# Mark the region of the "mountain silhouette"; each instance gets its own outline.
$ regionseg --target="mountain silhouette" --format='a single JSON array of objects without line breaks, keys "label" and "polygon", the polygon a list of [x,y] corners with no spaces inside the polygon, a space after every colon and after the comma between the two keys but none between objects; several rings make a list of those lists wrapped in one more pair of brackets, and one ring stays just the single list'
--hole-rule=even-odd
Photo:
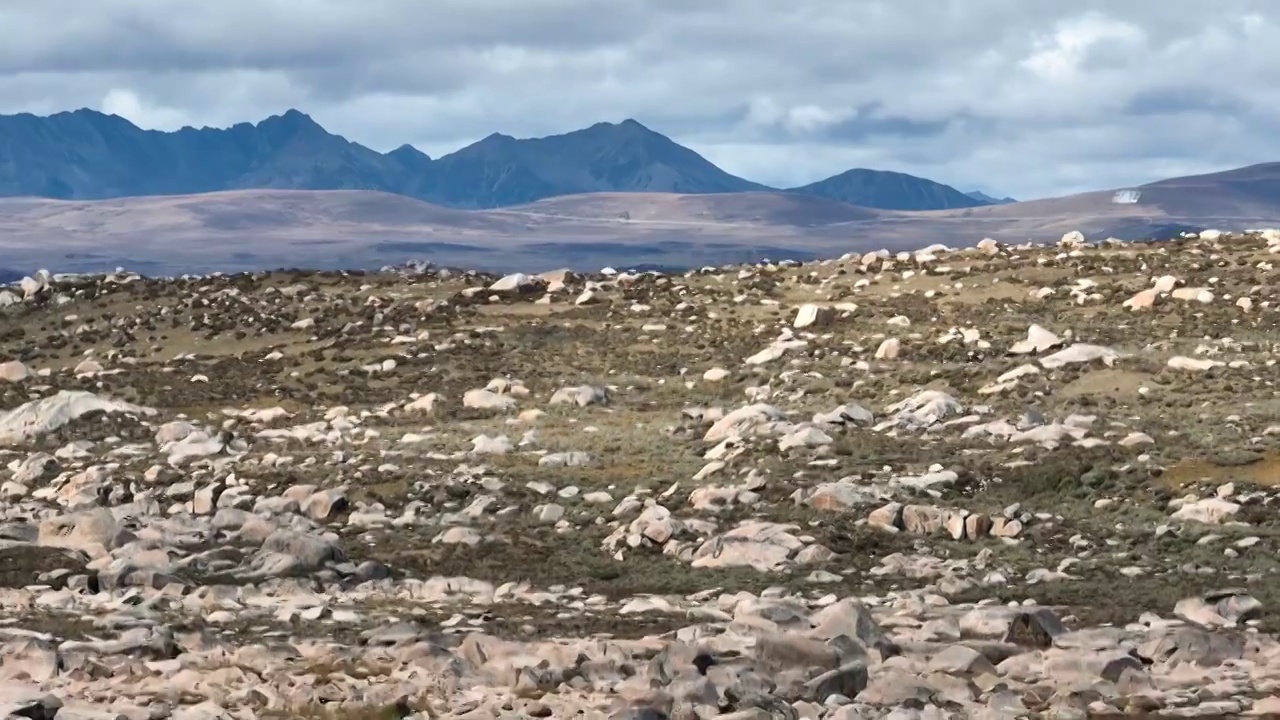
[{"label": "mountain silhouette", "polygon": [[1002,198],[998,198],[978,190],[975,190],[964,193],[968,196],[978,201],[983,204],[992,205],[1006,204],[1018,202],[1016,199],[1007,196]]},{"label": "mountain silhouette", "polygon": [[398,157],[389,157],[327,132],[305,114],[293,110],[254,124],[242,123],[226,129],[186,127],[174,132],[143,130],[121,117],[84,109],[42,117],[27,114],[0,116],[0,195],[48,197],[62,199],[101,199],[134,196],[185,194],[252,188],[393,190],[408,172]]},{"label": "mountain silhouette", "polygon": [[[142,129],[120,116],[82,109],[43,117],[27,114],[0,116],[0,196],[86,200],[256,189],[328,190],[375,190],[403,195],[457,209],[487,209],[522,204],[553,197],[596,192],[664,192],[685,194],[740,193],[774,189],[730,174],[692,150],[630,118],[618,123],[601,122],[574,132],[525,140],[497,133],[435,160],[408,144],[384,154],[329,132],[308,115],[292,109],[254,124],[240,123],[226,129],[185,127],[172,133]],[[875,208],[900,210],[947,209],[985,204],[945,185],[904,174],[858,169],[790,191]]]},{"label": "mountain silhouette", "polygon": [[615,124],[601,122],[582,130],[542,138],[521,140],[497,133],[435,161],[430,172],[408,188],[407,194],[451,207],[464,208],[492,208],[531,202],[549,197],[594,192],[671,192],[689,194],[744,192],[769,188],[727,173],[693,151],[631,119]]},{"label": "mountain silhouette", "polygon": [[990,204],[967,195],[950,186],[903,173],[856,168],[823,180],[788,191],[823,197],[861,206],[883,209],[909,211],[969,208]]}]

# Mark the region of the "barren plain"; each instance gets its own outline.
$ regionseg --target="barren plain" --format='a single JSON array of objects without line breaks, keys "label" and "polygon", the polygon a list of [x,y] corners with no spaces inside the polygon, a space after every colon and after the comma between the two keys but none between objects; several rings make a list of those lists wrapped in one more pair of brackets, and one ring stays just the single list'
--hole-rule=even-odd
[{"label": "barren plain", "polygon": [[[815,259],[856,252],[913,250],[940,241],[967,247],[989,237],[1003,243],[1021,243],[1078,230],[1096,238],[1162,239],[1211,227],[1237,231],[1277,223],[1280,164],[1271,163],[1214,174],[1169,179],[1131,189],[1109,190],[1007,204],[952,210],[905,212],[861,207],[829,199],[782,191],[687,194],[660,192],[603,192],[554,197],[523,205],[483,210],[459,210],[381,191],[260,189],[73,202],[29,197],[0,198],[0,236],[4,237],[4,268],[54,267],[65,272],[108,272],[119,266],[151,276],[293,267],[317,269],[368,269],[419,259],[499,273],[540,272],[561,267],[587,272],[605,268],[670,271],[703,265]],[[1130,195],[1134,202],[1116,202],[1117,193]]]},{"label": "barren plain", "polygon": [[999,244],[845,255],[831,260],[710,267],[679,274],[613,272],[494,275],[417,265],[372,272],[301,271],[149,278],[123,271],[108,275],[36,274],[0,292],[0,716],[35,718],[477,718],[694,719],[1232,717],[1280,715],[1280,392],[1280,230],[1141,243],[1091,242],[1076,232],[1049,246]]}]

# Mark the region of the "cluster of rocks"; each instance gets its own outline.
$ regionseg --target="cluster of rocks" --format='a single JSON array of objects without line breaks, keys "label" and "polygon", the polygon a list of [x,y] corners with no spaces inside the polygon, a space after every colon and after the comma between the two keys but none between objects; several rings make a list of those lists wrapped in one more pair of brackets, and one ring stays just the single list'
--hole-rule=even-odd
[{"label": "cluster of rocks", "polygon": [[917,535],[934,535],[944,532],[954,540],[977,540],[987,537],[1014,539],[1021,534],[1025,526],[1031,522],[1034,516],[1015,507],[1006,510],[1004,515],[990,516],[961,509],[952,510],[926,505],[909,505],[893,501],[874,510],[867,517],[868,522],[876,527],[895,532],[901,531]]},{"label": "cluster of rocks", "polygon": [[716,533],[716,523],[695,518],[680,520],[660,504],[652,504],[630,523],[622,524],[603,541],[603,547],[621,561],[627,548],[651,548],[689,563],[696,568],[751,567],[763,572],[777,571],[790,566],[801,566],[830,561],[834,556],[833,552],[802,532],[798,525],[746,520],[724,533]]}]

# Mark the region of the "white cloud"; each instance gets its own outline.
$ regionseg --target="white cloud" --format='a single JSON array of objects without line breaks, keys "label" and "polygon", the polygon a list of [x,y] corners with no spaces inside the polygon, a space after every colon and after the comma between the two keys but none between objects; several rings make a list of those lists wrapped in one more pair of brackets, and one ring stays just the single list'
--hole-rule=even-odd
[{"label": "white cloud", "polygon": [[1101,44],[1141,46],[1145,39],[1145,34],[1142,29],[1129,23],[1113,20],[1100,13],[1089,13],[1079,17],[1061,22],[1050,36],[1036,42],[1036,50],[1021,63],[1042,79],[1052,81],[1068,81],[1081,79],[1085,74],[1082,65],[1091,50]]},{"label": "white cloud", "polygon": [[846,118],[845,114],[828,110],[814,105],[804,105],[790,108],[787,114],[786,125],[787,129],[794,133],[801,134],[808,134],[828,128]]},{"label": "white cloud", "polygon": [[141,127],[160,130],[173,131],[191,123],[190,119],[181,111],[147,104],[134,90],[112,88],[102,100],[98,109],[105,113],[118,115]]}]

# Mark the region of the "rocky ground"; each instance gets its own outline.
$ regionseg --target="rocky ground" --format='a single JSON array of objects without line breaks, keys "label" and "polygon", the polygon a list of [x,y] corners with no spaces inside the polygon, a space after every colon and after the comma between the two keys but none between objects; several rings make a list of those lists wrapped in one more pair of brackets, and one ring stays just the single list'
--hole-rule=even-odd
[{"label": "rocky ground", "polygon": [[979,247],[701,270],[681,275],[615,273],[494,276],[415,266],[367,274],[288,272],[167,279],[36,274],[0,293],[0,714],[30,718],[759,718],[1280,717],[1280,371],[1280,230],[1151,244],[1089,243],[1075,233],[1053,246]]}]

